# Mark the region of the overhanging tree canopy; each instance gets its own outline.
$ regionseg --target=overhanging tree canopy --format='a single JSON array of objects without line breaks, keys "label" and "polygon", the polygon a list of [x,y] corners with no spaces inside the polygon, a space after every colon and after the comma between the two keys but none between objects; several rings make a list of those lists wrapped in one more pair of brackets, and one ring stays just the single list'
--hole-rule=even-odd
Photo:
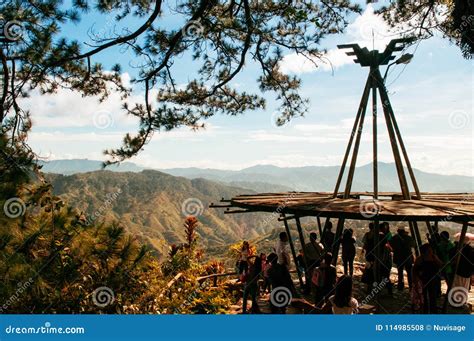
[{"label": "overhanging tree canopy", "polygon": [[[316,63],[321,54],[320,40],[327,35],[343,32],[350,14],[360,12],[360,7],[348,0],[258,0],[192,0],[186,1],[142,0],[73,0],[69,7],[58,0],[7,0],[0,3],[3,34],[0,51],[2,82],[2,93],[0,99],[0,120],[2,124],[2,133],[10,135],[12,140],[24,142],[31,124],[29,116],[19,105],[19,99],[33,89],[38,89],[45,93],[52,93],[61,88],[67,88],[87,96],[98,96],[103,100],[113,91],[119,91],[124,99],[132,92],[121,82],[121,65],[115,65],[110,71],[97,61],[100,54],[116,47],[129,52],[138,76],[131,81],[133,86],[144,90],[143,102],[132,105],[124,104],[124,111],[138,118],[140,123],[138,134],[125,136],[123,147],[107,151],[111,158],[109,162],[118,162],[136,154],[146,144],[154,131],[169,130],[182,126],[199,128],[203,120],[219,113],[234,115],[265,107],[264,92],[275,92],[279,105],[280,117],[278,123],[283,124],[294,116],[303,115],[307,109],[307,101],[298,94],[301,83],[297,77],[283,74],[277,66],[285,53],[296,52]],[[452,1],[399,1],[391,7],[382,9],[394,23],[405,20],[420,23],[414,27],[424,33],[436,27],[431,19],[439,8],[448,8],[443,22],[440,18],[435,23],[452,22],[462,6]],[[77,24],[92,12],[112,18],[109,32],[95,33],[91,29],[89,42],[81,42],[64,35],[61,30],[64,26]],[[257,93],[237,89],[231,82],[251,62],[258,66],[257,82],[261,91]],[[179,87],[176,80],[176,60],[188,53],[195,59],[197,73]],[[167,16],[173,16],[174,27],[162,23]],[[462,43],[465,35],[449,35]],[[135,28],[128,27],[128,23],[139,21]],[[150,93],[153,89],[157,91],[155,99]],[[122,27],[118,34],[116,27]]]}]

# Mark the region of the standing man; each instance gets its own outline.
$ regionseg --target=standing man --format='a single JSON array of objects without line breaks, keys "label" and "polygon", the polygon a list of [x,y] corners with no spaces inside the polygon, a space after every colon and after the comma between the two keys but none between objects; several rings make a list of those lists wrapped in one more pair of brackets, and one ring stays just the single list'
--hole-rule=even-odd
[{"label": "standing man", "polygon": [[414,260],[412,250],[414,247],[414,243],[413,238],[409,236],[405,228],[399,228],[397,231],[397,235],[393,236],[389,243],[393,250],[394,259],[394,263],[396,264],[398,272],[398,289],[403,291],[404,287],[404,276],[403,271],[406,270],[407,274],[408,283],[410,290],[412,287],[412,268]]},{"label": "standing man", "polygon": [[307,272],[305,275],[305,293],[309,294],[311,290],[311,281],[314,269],[320,266],[322,258],[324,251],[324,246],[317,241],[317,234],[313,231],[310,235],[310,239],[309,243],[306,243],[304,247],[304,253],[306,257],[307,264],[306,268]]},{"label": "standing man", "polygon": [[279,235],[279,239],[276,246],[275,250],[278,257],[278,264],[282,265],[289,269],[290,265],[290,258],[288,250],[288,236],[286,232],[281,232]]},{"label": "standing man", "polygon": [[335,235],[332,231],[332,222],[328,222],[326,227],[321,237],[321,241],[325,248],[332,251],[332,249],[335,239]]}]

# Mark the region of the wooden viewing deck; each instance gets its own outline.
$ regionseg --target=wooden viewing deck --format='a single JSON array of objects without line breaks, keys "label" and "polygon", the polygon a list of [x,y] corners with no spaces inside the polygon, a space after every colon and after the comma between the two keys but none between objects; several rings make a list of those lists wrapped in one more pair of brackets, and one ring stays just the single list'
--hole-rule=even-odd
[{"label": "wooden viewing deck", "polygon": [[421,193],[423,199],[418,199],[416,194],[412,192],[409,200],[404,200],[398,192],[384,192],[378,193],[378,198],[373,200],[374,194],[370,192],[352,192],[349,198],[343,199],[343,192],[334,197],[333,193],[325,192],[285,192],[283,193],[269,193],[241,195],[228,199],[222,199],[220,205],[211,204],[210,207],[226,208],[225,214],[253,212],[274,212],[280,214],[290,214],[301,217],[310,216],[364,220],[409,221],[437,221],[470,222],[474,220],[474,193]]}]

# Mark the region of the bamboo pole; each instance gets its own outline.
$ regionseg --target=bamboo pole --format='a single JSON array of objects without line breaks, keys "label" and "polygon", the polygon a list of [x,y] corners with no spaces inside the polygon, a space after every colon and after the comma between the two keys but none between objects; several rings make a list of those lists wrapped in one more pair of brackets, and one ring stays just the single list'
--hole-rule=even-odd
[{"label": "bamboo pole", "polygon": [[337,264],[338,256],[339,252],[340,242],[344,225],[345,219],[343,218],[339,218],[338,221],[334,242],[332,248],[333,255],[332,264],[335,265]]},{"label": "bamboo pole", "polygon": [[[421,199],[421,195],[415,176],[409,159],[408,154],[401,135],[393,110],[390,104],[389,105],[389,111],[393,125],[398,141],[401,150],[404,157],[405,162],[415,191],[418,199]],[[389,101],[389,98],[387,94],[387,101]],[[386,90],[384,86],[383,88],[386,93]]]},{"label": "bamboo pole", "polygon": [[299,236],[301,248],[303,251],[304,262],[305,278],[306,286],[309,279],[307,278],[308,272],[308,260],[305,252],[304,251],[305,243],[304,234],[301,225],[299,217],[295,217],[295,221],[296,223],[297,229]]},{"label": "bamboo pole", "polygon": [[374,73],[378,87],[381,98],[387,129],[389,134],[390,142],[395,161],[398,176],[402,192],[403,198],[408,201],[409,198],[409,191],[401,159],[400,153],[398,147],[396,138],[390,114],[392,110],[388,95],[383,84],[383,81],[378,68],[374,69]]},{"label": "bamboo pole", "polygon": [[415,250],[417,255],[421,254],[420,253],[421,246],[423,245],[420,234],[417,222],[415,221],[413,221],[413,227],[415,234],[417,242],[417,250]]},{"label": "bamboo pole", "polygon": [[373,185],[374,199],[378,199],[378,168],[377,133],[377,88],[374,80],[372,80],[373,75],[372,74],[373,72],[371,67],[370,75],[371,79],[372,93],[372,113],[373,123],[372,127],[373,133]]},{"label": "bamboo pole", "polygon": [[[378,283],[379,283],[380,277],[380,271],[381,263],[380,258],[381,252],[381,246],[379,245],[380,241],[380,227],[379,222],[378,220],[374,220],[374,249],[371,251],[375,253],[375,258],[373,270],[374,276],[374,281]],[[369,286],[371,285],[369,282]]]},{"label": "bamboo pole", "polygon": [[369,94],[370,94],[370,85],[368,91],[364,92],[362,100],[363,100],[363,106],[359,123],[357,131],[357,134],[355,142],[348,174],[346,182],[346,185],[344,193],[344,198],[349,198],[354,174],[357,160],[362,133]]},{"label": "bamboo pole", "polygon": [[321,220],[319,216],[317,216],[318,229],[320,234],[320,241],[321,241],[323,230],[322,232],[322,227]]},{"label": "bamboo pole", "polygon": [[342,179],[345,169],[352,145],[354,137],[356,134],[358,125],[363,111],[365,114],[365,108],[367,104],[367,99],[370,89],[370,78],[368,78],[363,92],[363,96],[362,96],[352,130],[351,135],[348,142],[341,167],[338,176],[336,183],[335,189],[333,195],[334,199],[337,195]]},{"label": "bamboo pole", "polygon": [[[302,289],[304,288],[304,284],[302,279],[302,275],[297,263],[297,258],[296,254],[295,249],[291,235],[289,225],[287,219],[283,220],[286,232],[288,236],[288,239],[293,258],[296,268],[299,281],[300,285]],[[286,215],[282,214],[283,218],[284,217]]]}]

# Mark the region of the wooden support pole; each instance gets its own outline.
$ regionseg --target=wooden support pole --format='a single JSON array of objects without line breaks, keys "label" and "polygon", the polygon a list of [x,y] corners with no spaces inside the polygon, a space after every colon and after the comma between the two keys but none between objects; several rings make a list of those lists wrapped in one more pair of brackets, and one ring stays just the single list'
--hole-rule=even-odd
[{"label": "wooden support pole", "polygon": [[317,216],[318,229],[320,234],[320,242],[322,237],[323,232],[322,227],[321,220],[319,216]]},{"label": "wooden support pole", "polygon": [[[299,281],[300,285],[303,290],[304,286],[304,285],[301,272],[298,266],[297,261],[297,256],[295,250],[294,244],[292,239],[288,222],[285,218],[284,220],[283,220],[286,232],[288,236],[288,239],[293,258],[296,268]],[[284,218],[284,213],[283,216]]]},{"label": "wooden support pole", "polygon": [[[370,91],[367,91],[364,95],[363,101],[364,99],[361,115],[358,126],[356,138],[354,146],[354,149],[352,153],[351,163],[349,169],[344,194],[344,198],[349,198],[356,165],[362,133],[364,122],[367,104]],[[370,82],[370,77],[369,80]],[[369,88],[370,90],[370,85]]]},{"label": "wooden support pole", "polygon": [[338,176],[336,183],[335,189],[333,195],[336,199],[339,189],[343,176],[347,162],[352,145],[355,134],[356,135],[359,123],[363,111],[365,113],[367,103],[367,99],[369,95],[370,87],[370,78],[368,77],[357,113],[347,147],[344,156],[343,160]]},{"label": "wooden support pole", "polygon": [[372,74],[373,72],[371,67],[370,75],[372,91],[372,117],[373,123],[372,127],[373,139],[373,185],[374,199],[378,199],[378,163],[377,140],[377,87],[374,80],[372,78]]},{"label": "wooden support pole", "polygon": [[304,260],[305,280],[306,282],[312,279],[307,278],[308,272],[308,260],[305,252],[304,251],[305,242],[304,235],[300,221],[299,217],[295,217],[295,221],[296,223],[297,229],[299,236],[301,248],[303,251]]},{"label": "wooden support pole", "polygon": [[328,226],[330,222],[330,218],[328,216],[325,221],[325,222],[321,236],[321,241],[322,243],[322,238],[325,233],[326,233]]},{"label": "wooden support pole", "polygon": [[390,112],[392,111],[388,95],[383,84],[383,80],[381,76],[378,67],[374,71],[374,76],[376,80],[381,98],[386,124],[395,161],[398,176],[402,192],[403,198],[406,200],[410,199],[409,194],[409,190],[406,179],[396,138],[394,130],[392,123]]},{"label": "wooden support pole", "polygon": [[[438,236],[433,229],[433,228],[429,221],[426,221],[427,231],[428,229],[429,234],[431,239],[435,241],[436,243],[439,242],[438,237]],[[435,223],[436,229],[437,231],[437,226],[438,222],[437,221]]]},{"label": "wooden support pole", "polygon": [[416,221],[413,222],[413,227],[417,241],[417,245],[418,245],[416,254],[419,256],[421,247],[423,244],[419,230],[418,225]]},{"label": "wooden support pole", "polygon": [[[398,141],[401,150],[410,176],[417,198],[421,200],[421,195],[415,176],[409,159],[408,154],[403,141],[397,122],[391,105],[389,100],[388,93],[387,95],[388,107],[392,122]],[[386,93],[385,85],[382,90]]]},{"label": "wooden support pole", "polygon": [[[380,283],[379,282],[380,278],[381,258],[381,251],[382,247],[383,246],[379,245],[380,241],[380,227],[379,222],[378,220],[374,220],[374,246],[373,250],[370,250],[374,253],[374,265],[373,269],[374,277],[374,282]],[[369,282],[369,286],[371,285]]]},{"label": "wooden support pole", "polygon": [[343,229],[345,220],[344,218],[339,218],[338,221],[334,242],[332,250],[333,254],[332,264],[335,265],[337,264],[339,250],[341,239]]},{"label": "wooden support pole", "polygon": [[415,229],[413,225],[413,222],[409,221],[409,224],[410,234],[413,239],[415,246],[415,252],[416,256],[419,256],[420,254],[420,245],[418,245],[418,240],[416,236]]},{"label": "wooden support pole", "polygon": [[464,222],[462,228],[461,232],[460,239],[457,246],[455,256],[456,257],[455,262],[454,272],[452,277],[449,282],[442,311],[446,314],[448,302],[448,296],[450,291],[453,287],[454,277],[455,277],[459,267],[459,263],[461,258],[464,245],[464,240],[466,236],[468,226],[468,222]]}]

